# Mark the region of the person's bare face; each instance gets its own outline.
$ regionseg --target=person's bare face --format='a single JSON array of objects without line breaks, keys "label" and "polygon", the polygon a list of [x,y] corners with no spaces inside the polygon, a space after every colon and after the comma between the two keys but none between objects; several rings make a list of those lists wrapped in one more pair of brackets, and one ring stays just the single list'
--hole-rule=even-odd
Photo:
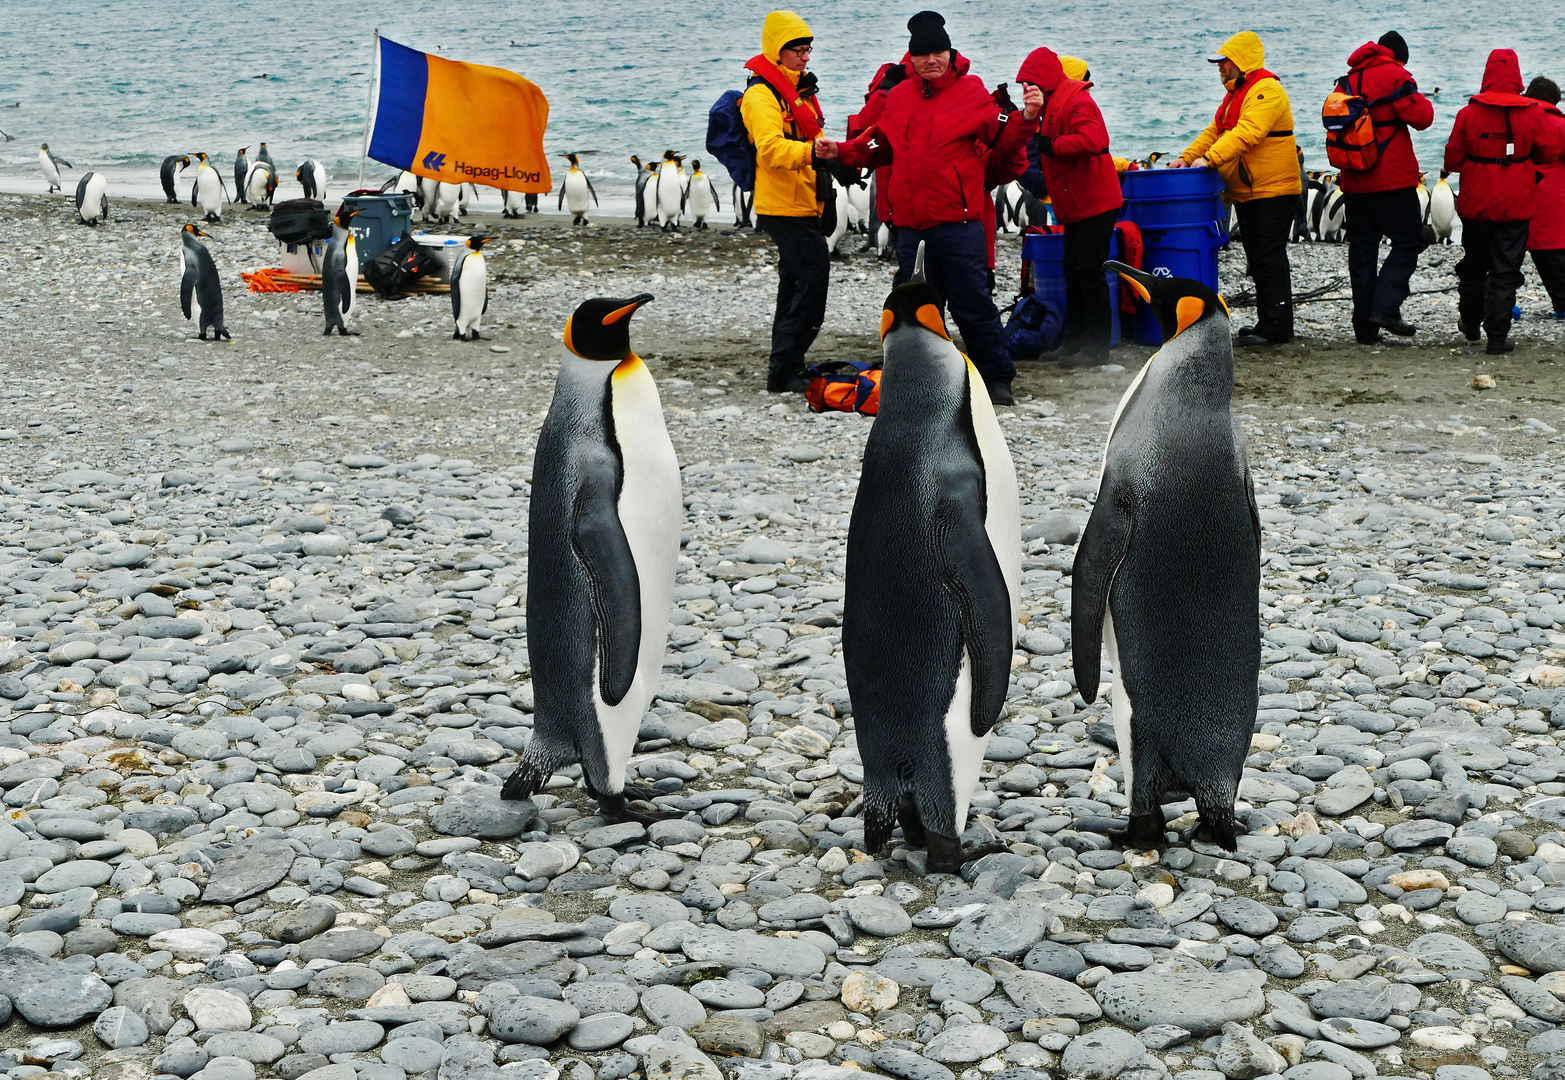
[{"label": "person's bare face", "polygon": [[917,74],[924,79],[936,79],[944,75],[950,69],[951,55],[949,50],[934,53],[915,55],[910,58]]},{"label": "person's bare face", "polygon": [[807,44],[802,46],[780,49],[779,60],[780,66],[788,70],[801,73],[806,70],[813,50],[812,44]]},{"label": "person's bare face", "polygon": [[1226,83],[1240,79],[1243,75],[1243,71],[1231,60],[1225,58],[1218,63],[1217,68],[1222,82]]}]

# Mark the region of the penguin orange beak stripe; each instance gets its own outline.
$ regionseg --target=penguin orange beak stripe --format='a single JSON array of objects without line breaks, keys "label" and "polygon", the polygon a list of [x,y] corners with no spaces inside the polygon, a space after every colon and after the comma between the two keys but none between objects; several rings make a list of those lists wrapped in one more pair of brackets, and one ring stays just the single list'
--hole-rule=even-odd
[{"label": "penguin orange beak stripe", "polygon": [[1134,278],[1128,275],[1121,273],[1119,275],[1136,293],[1144,302],[1151,303],[1151,294],[1147,288]]},{"label": "penguin orange beak stripe", "polygon": [[639,303],[634,302],[617,309],[610,313],[602,319],[603,325],[609,325],[617,322],[631,314],[639,307]]}]

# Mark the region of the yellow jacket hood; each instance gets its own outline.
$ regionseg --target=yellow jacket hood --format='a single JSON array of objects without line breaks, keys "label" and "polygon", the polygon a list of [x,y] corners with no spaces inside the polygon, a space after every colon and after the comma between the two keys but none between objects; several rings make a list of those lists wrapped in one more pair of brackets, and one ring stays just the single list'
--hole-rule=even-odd
[{"label": "yellow jacket hood", "polygon": [[1265,67],[1264,48],[1261,39],[1253,31],[1242,31],[1235,34],[1225,41],[1217,51],[1217,55],[1226,57],[1247,74]]},{"label": "yellow jacket hood", "polygon": [[785,10],[776,10],[768,13],[763,23],[761,53],[767,59],[775,63],[779,61],[781,49],[788,43],[797,39],[813,37],[813,33],[806,22],[796,12]]},{"label": "yellow jacket hood", "polygon": [[1066,78],[1077,81],[1086,81],[1089,70],[1087,62],[1077,57],[1061,55],[1059,59]]}]

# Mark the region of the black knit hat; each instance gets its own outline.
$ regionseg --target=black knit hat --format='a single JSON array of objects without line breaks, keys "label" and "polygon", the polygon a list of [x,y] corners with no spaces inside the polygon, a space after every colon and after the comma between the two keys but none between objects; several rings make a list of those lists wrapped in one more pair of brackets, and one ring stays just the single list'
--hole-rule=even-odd
[{"label": "black knit hat", "polygon": [[910,32],[908,51],[910,55],[919,56],[950,50],[952,45],[945,27],[945,18],[937,12],[926,10],[918,13],[909,19],[907,26]]},{"label": "black knit hat", "polygon": [[1409,51],[1407,43],[1400,33],[1393,30],[1386,33],[1378,40],[1378,44],[1388,49],[1397,63],[1406,63],[1409,58]]}]

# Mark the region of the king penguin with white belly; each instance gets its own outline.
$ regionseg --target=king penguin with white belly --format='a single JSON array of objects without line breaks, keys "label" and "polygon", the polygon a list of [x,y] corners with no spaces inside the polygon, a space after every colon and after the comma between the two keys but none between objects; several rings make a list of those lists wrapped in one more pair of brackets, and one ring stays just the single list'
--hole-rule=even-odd
[{"label": "king penguin with white belly", "polygon": [[536,445],[530,508],[527,633],[535,701],[533,735],[501,796],[521,800],[540,790],[559,767],[580,761],[587,791],[608,821],[656,821],[650,790],[626,784],[625,772],[644,715],[660,682],[684,510],[678,461],[664,423],[657,384],[630,344],[629,323],[635,310],[653,298],[645,294],[625,299],[591,299],[581,304],[567,323],[556,389]]},{"label": "king penguin with white belly", "polygon": [[1106,263],[1152,308],[1165,341],[1132,382],[1111,421],[1097,498],[1076,553],[1071,587],[1073,660],[1078,690],[1089,705],[1098,693],[1101,642],[1112,665],[1112,716],[1130,809],[1129,841],[1159,847],[1165,840],[1164,796],[1179,791],[1194,799],[1207,837],[1226,849],[1236,850],[1235,803],[1258,707],[1260,528],[1244,443],[1229,409],[1235,372],[1228,310],[1216,293],[1194,279],[1154,277],[1120,263]]},{"label": "king penguin with white belly", "polygon": [[991,730],[1000,718],[1006,697],[1018,618],[1021,557],[1020,512],[1014,467],[981,377],[948,336],[935,290],[923,279],[921,246],[913,280],[893,290],[886,302],[881,322],[884,366],[878,417],[868,437],[848,535],[842,641],[846,673],[864,771],[865,851],[880,851],[899,822],[908,845],[928,848],[927,872],[956,873],[967,860],[1003,847],[964,850],[961,839]]}]

